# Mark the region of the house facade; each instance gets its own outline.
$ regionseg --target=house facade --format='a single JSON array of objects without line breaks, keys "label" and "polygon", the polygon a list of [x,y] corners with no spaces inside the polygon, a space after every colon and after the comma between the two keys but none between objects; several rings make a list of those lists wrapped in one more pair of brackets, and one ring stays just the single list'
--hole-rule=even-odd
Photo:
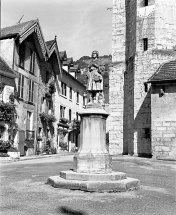
[{"label": "house facade", "polygon": [[162,64],[175,59],[176,57],[175,47],[176,43],[176,4],[175,0],[166,1],[162,0],[151,0],[147,1],[143,0],[113,0],[113,18],[112,41],[112,59],[113,65],[110,72],[109,85],[110,120],[109,125],[110,129],[109,136],[111,154],[126,154],[151,157],[156,155],[153,153],[152,136],[153,132],[152,127],[152,109],[151,102],[152,96],[150,83],[147,83],[150,78],[159,68]]},{"label": "house facade", "polygon": [[15,102],[17,109],[18,139],[17,137],[18,148],[23,155],[30,155],[35,153],[37,149],[41,147],[49,141],[52,145],[54,133],[54,125],[55,120],[54,115],[54,97],[55,90],[51,92],[50,88],[55,88],[57,77],[61,70],[58,48],[56,46],[49,49],[44,39],[42,31],[38,20],[32,20],[30,21],[1,29],[1,35],[0,39],[1,45],[1,51],[8,61],[9,65],[17,72],[19,77],[16,80],[15,92],[18,92],[18,97]]},{"label": "house facade", "polygon": [[62,67],[62,74],[58,77],[60,89],[60,97],[55,96],[56,108],[57,128],[57,134],[55,142],[56,142],[57,148],[59,148],[59,144],[63,144],[67,145],[67,150],[70,152],[73,146],[79,147],[79,122],[80,120],[79,113],[85,106],[87,102],[87,100],[85,96],[84,96],[86,89],[86,87],[80,82],[77,79],[78,66],[74,66],[73,63],[73,59],[71,58],[67,58],[67,56],[66,52],[60,52],[61,61]]}]

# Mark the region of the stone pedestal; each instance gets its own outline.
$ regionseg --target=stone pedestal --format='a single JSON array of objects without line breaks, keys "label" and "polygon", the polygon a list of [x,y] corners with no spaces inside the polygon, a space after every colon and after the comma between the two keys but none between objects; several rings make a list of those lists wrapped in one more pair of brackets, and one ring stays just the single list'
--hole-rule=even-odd
[{"label": "stone pedestal", "polygon": [[81,116],[80,141],[80,147],[78,153],[75,155],[74,160],[74,171],[80,173],[108,173],[112,172],[112,160],[107,150],[106,143],[106,120],[108,116],[107,112],[103,109],[97,108],[88,108],[83,111],[83,112],[79,114]]},{"label": "stone pedestal", "polygon": [[81,118],[80,137],[80,145],[78,153],[74,157],[74,169],[67,171],[61,171],[59,176],[53,176],[49,178],[47,183],[55,187],[67,189],[76,189],[85,191],[96,192],[114,192],[125,191],[132,188],[137,188],[139,185],[139,180],[132,178],[128,178],[125,173],[112,171],[112,159],[108,152],[106,145],[106,120],[108,116],[106,111],[100,107],[96,107],[88,106],[84,111],[80,113]]}]

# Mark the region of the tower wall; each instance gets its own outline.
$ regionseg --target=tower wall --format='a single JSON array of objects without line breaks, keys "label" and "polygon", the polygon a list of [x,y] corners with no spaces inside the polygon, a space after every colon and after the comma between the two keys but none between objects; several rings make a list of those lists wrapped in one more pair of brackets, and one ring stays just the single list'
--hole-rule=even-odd
[{"label": "tower wall", "polygon": [[123,90],[124,78],[124,74],[126,67],[125,60],[126,38],[126,23],[125,4],[125,0],[113,0],[113,9],[112,44],[112,59],[113,65],[110,70],[109,79],[109,107],[110,111],[109,122],[110,120],[109,127],[109,138],[110,146],[109,148],[110,154],[123,153],[123,110],[124,106],[123,102],[124,98]]},{"label": "tower wall", "polygon": [[[150,136],[151,124],[151,98],[150,85],[147,90],[144,84],[157,70],[161,64],[173,59],[175,59],[175,52],[173,51],[174,43],[176,46],[176,30],[176,15],[176,2],[173,0],[163,1],[165,0],[149,0],[149,6],[144,6],[144,0],[125,0],[127,1],[114,0],[113,4],[113,38],[112,45],[113,67],[110,73],[110,98],[110,152],[115,154],[126,154],[151,155],[151,140]],[[144,39],[148,38],[148,45],[147,50],[144,50]]]}]

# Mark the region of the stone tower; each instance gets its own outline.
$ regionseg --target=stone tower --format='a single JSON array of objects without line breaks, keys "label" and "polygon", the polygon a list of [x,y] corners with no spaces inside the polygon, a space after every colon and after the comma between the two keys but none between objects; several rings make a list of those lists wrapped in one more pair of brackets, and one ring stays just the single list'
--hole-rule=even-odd
[{"label": "stone tower", "polygon": [[176,58],[175,52],[176,44],[176,0],[113,0],[112,52],[112,57],[113,65],[110,72],[109,85],[110,121],[109,128],[110,154],[130,154],[147,155],[147,156],[152,154],[151,145],[151,105],[150,85],[146,83],[147,81],[157,70],[161,64]]}]

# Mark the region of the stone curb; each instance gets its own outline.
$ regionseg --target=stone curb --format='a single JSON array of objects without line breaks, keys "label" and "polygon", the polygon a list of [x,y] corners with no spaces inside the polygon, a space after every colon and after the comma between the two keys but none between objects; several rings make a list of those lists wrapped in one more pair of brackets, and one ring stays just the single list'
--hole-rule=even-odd
[{"label": "stone curb", "polygon": [[25,157],[21,157],[18,159],[4,160],[0,160],[0,163],[5,163],[14,162],[21,161],[32,160],[37,159],[48,158],[58,156],[65,156],[74,155],[74,153],[70,153],[66,154],[59,154],[47,155],[29,156]]}]

